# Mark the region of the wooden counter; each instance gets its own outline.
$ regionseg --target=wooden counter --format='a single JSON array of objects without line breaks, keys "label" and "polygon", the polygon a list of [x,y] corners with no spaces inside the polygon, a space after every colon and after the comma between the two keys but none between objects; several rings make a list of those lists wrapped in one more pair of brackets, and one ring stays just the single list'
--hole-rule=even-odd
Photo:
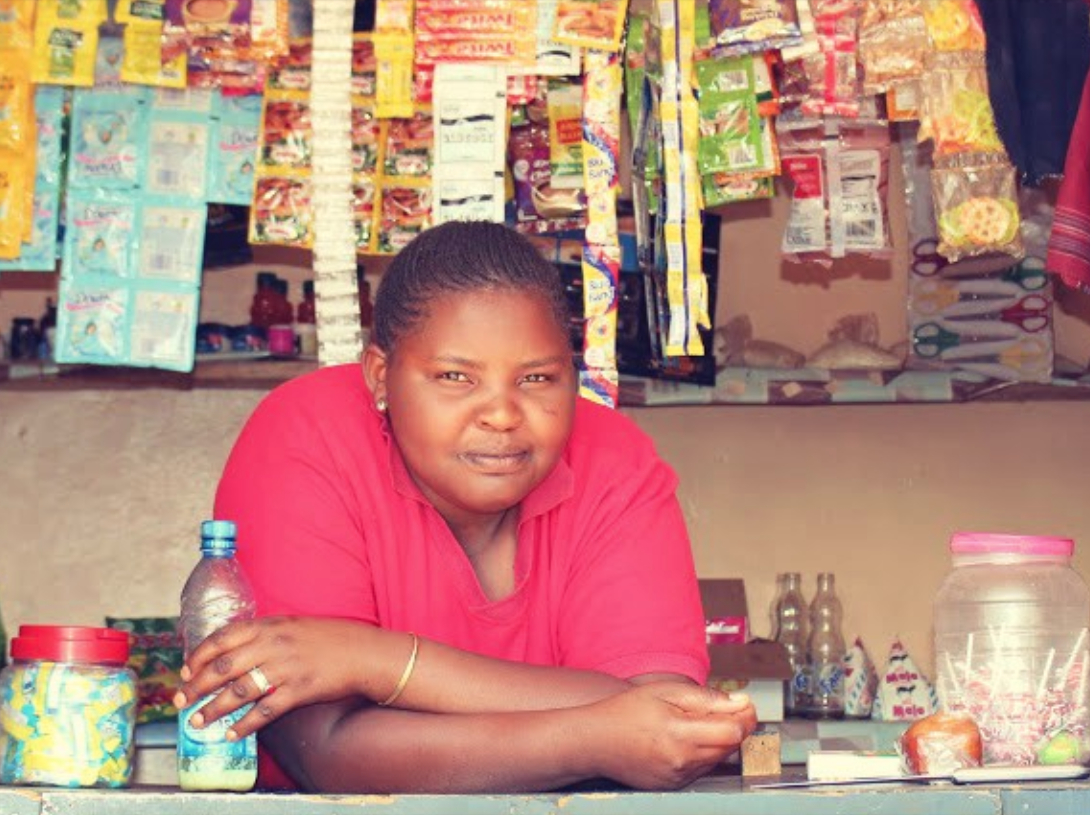
[{"label": "wooden counter", "polygon": [[740,778],[723,776],[708,778],[683,791],[667,793],[596,791],[525,795],[464,795],[318,796],[295,794],[248,794],[186,793],[170,788],[141,788],[117,791],[0,787],[0,813],[6,815],[258,815],[338,815],[370,808],[384,815],[603,815],[1081,815],[1090,811],[1090,783],[1083,782],[1001,786],[906,785],[808,790],[750,790]]}]

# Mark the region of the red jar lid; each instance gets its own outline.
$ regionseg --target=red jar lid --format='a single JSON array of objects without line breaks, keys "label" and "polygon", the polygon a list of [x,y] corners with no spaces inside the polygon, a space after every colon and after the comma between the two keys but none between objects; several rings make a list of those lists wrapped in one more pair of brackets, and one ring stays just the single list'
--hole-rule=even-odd
[{"label": "red jar lid", "polygon": [[11,659],[16,660],[32,660],[62,662],[86,662],[125,665],[129,655],[129,636],[127,632],[108,628],[67,626],[37,625],[21,625],[18,634],[11,640]]}]

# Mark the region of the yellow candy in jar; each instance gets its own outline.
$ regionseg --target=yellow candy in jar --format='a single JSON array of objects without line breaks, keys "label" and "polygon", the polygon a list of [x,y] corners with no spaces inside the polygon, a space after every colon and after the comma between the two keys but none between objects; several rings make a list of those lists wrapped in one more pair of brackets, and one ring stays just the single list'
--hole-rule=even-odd
[{"label": "yellow candy in jar", "polygon": [[126,666],[128,656],[128,634],[113,629],[57,626],[22,626],[11,644],[12,664],[0,672],[0,784],[44,784],[75,787],[126,786],[131,778],[136,695],[135,676]]}]

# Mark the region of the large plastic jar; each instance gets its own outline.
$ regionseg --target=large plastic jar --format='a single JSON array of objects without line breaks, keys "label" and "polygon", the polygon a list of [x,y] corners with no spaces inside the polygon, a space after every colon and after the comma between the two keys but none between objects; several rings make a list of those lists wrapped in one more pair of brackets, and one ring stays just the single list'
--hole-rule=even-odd
[{"label": "large plastic jar", "polygon": [[28,784],[73,787],[123,787],[131,780],[134,743],[136,676],[126,666],[129,652],[128,633],[106,628],[24,625],[10,643],[12,662],[0,672],[0,784]]},{"label": "large plastic jar", "polygon": [[949,542],[953,566],[934,600],[934,620],[937,691],[944,710],[967,712],[981,729],[985,762],[1024,765],[1075,762],[1090,760],[1090,715],[1087,708],[1088,671],[1090,667],[1090,594],[1084,581],[1070,565],[1074,547],[1072,539],[957,532]]}]

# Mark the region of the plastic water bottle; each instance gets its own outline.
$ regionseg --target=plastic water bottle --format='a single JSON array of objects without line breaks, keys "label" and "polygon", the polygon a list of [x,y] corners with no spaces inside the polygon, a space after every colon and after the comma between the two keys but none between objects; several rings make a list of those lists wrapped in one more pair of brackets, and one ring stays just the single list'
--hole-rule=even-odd
[{"label": "plastic water bottle", "polygon": [[784,646],[792,669],[792,678],[788,681],[785,702],[785,712],[791,716],[801,715],[808,708],[810,697],[810,677],[807,650],[809,628],[807,604],[801,590],[801,577],[799,573],[784,573],[782,577],[782,593],[776,605],[773,638]]},{"label": "plastic water bottle", "polygon": [[843,660],[846,652],[845,643],[841,631],[842,607],[835,591],[835,576],[831,573],[820,573],[818,577],[818,589],[811,605],[811,628],[808,651],[812,674],[810,703],[806,712],[812,718],[843,718],[845,706],[845,692]]},{"label": "plastic water bottle", "polygon": [[1088,709],[1090,677],[1090,593],[1081,576],[1070,566],[1075,544],[1067,538],[957,532],[950,541],[953,568],[945,578],[934,602],[936,685],[941,705],[946,710],[970,713],[982,732],[984,763],[1025,764],[1082,763],[1090,759],[1090,713]]},{"label": "plastic water bottle", "polygon": [[[229,623],[253,618],[255,610],[252,590],[236,559],[236,525],[230,521],[204,521],[201,526],[201,557],[182,590],[180,625],[186,657],[210,634]],[[200,729],[194,729],[187,723],[191,715],[212,697],[208,695],[179,714],[178,759],[179,782],[183,790],[212,790],[247,791],[255,785],[257,766],[256,736],[252,734],[235,742],[226,740],[226,731],[250,709],[250,704]]]}]

